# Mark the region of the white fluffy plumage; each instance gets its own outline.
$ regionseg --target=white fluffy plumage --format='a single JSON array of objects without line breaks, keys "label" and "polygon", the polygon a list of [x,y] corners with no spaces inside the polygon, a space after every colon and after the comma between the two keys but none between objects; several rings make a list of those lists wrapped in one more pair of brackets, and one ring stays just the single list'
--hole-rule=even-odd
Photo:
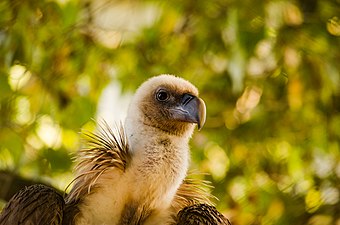
[{"label": "white fluffy plumage", "polygon": [[199,200],[205,201],[206,195],[199,197],[200,193],[197,188],[190,191],[188,184],[183,182],[187,174],[190,159],[189,140],[193,132],[195,122],[201,127],[205,121],[205,104],[198,96],[197,88],[184,79],[170,75],[161,75],[149,79],[140,86],[132,99],[124,126],[118,129],[120,135],[117,137],[108,127],[104,125],[101,133],[97,135],[92,134],[86,135],[91,147],[81,151],[78,156],[77,177],[74,185],[67,198],[68,207],[76,207],[74,214],[74,224],[101,224],[112,225],[143,224],[149,225],[156,224],[171,224],[174,215],[180,210],[178,200],[189,203]]}]

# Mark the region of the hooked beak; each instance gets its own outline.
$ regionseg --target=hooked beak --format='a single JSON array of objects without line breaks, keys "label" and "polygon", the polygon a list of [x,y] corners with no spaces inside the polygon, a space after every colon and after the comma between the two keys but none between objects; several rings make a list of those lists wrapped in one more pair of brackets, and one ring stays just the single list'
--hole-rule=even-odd
[{"label": "hooked beak", "polygon": [[200,98],[188,94],[184,94],[182,98],[181,103],[177,106],[171,109],[170,109],[173,119],[180,121],[192,123],[196,123],[198,126],[198,130],[200,130],[203,126],[205,122],[206,118],[206,107],[204,101]]}]

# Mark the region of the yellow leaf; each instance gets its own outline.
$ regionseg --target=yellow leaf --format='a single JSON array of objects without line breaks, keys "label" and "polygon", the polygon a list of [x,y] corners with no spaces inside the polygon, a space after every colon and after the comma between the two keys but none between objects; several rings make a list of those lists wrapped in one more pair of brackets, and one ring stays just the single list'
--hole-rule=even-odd
[{"label": "yellow leaf", "polygon": [[314,212],[322,205],[321,194],[318,190],[312,189],[310,190],[309,190],[305,198],[305,200],[306,208],[307,212],[312,213]]}]

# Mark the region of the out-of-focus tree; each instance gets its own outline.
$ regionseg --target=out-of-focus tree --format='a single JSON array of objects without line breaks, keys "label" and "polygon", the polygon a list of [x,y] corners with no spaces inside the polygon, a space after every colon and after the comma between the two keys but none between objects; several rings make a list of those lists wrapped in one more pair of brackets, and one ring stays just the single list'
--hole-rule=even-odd
[{"label": "out-of-focus tree", "polygon": [[83,1],[8,0],[0,2],[0,165],[2,169],[29,179],[37,179],[51,183],[61,190],[72,179],[70,154],[79,148],[78,132],[81,128],[94,129],[93,123],[89,122],[96,115],[98,99],[110,81],[122,83],[123,91],[133,90],[148,77],[162,73],[170,73],[180,75],[197,85],[208,106],[208,116],[206,125],[202,131],[195,134],[192,143],[192,168],[210,174],[203,178],[210,180],[215,188],[212,192],[220,199],[216,205],[236,224],[335,224],[340,223],[340,69],[340,2],[336,0],[241,1],[225,0],[199,1]]}]

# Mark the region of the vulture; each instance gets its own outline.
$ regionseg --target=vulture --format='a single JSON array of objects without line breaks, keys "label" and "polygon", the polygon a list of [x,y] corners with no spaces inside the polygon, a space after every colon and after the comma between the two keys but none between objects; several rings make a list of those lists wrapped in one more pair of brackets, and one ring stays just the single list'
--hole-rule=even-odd
[{"label": "vulture", "polygon": [[199,97],[197,88],[189,82],[173,75],[160,75],[151,78],[142,84],[137,90],[129,106],[126,119],[124,124],[116,125],[115,129],[111,129],[105,122],[101,122],[97,133],[84,132],[83,135],[86,140],[86,146],[79,151],[76,157],[75,178],[72,182],[72,187],[69,193],[64,196],[51,188],[43,185],[35,185],[24,188],[11,198],[0,215],[0,224],[12,225],[19,224],[91,225],[138,225],[213,224],[220,225],[229,224],[228,220],[211,205],[209,194],[200,188],[202,182],[186,178],[190,160],[189,141],[192,135],[196,124],[199,130],[204,124],[206,117],[206,107],[204,101]]}]

